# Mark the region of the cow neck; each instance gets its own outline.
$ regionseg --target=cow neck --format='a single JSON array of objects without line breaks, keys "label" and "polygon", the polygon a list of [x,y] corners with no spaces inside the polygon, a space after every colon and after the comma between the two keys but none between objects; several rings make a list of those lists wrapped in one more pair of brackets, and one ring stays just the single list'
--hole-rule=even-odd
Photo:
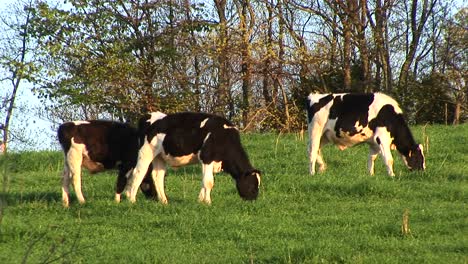
[{"label": "cow neck", "polygon": [[394,129],[391,130],[392,137],[394,137],[394,143],[397,149],[402,155],[407,156],[409,155],[410,150],[415,149],[417,145],[410,130],[408,126],[404,121],[402,115],[398,116],[399,121],[397,126],[394,126]]},{"label": "cow neck", "polygon": [[222,161],[223,163],[223,170],[231,175],[233,178],[238,179],[243,175],[247,173],[248,172],[255,170],[254,169],[250,163],[250,162],[246,153],[242,147],[238,148],[240,149],[234,150],[229,150],[227,151],[232,153],[232,155],[228,154],[227,156],[230,157]]}]

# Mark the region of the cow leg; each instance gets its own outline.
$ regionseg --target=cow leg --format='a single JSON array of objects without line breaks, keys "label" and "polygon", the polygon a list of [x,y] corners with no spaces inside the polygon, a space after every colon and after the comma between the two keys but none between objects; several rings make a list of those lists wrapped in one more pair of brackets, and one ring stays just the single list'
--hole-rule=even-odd
[{"label": "cow leg", "polygon": [[202,186],[201,190],[199,194],[199,201],[207,204],[211,204],[211,199],[210,194],[212,189],[214,185],[214,177],[213,173],[214,165],[212,161],[211,163],[207,164],[202,163],[202,171],[203,175],[202,182]]},{"label": "cow leg", "polygon": [[374,167],[375,161],[378,156],[379,152],[380,154],[380,150],[379,146],[371,145],[369,149],[369,153],[367,165],[369,173],[373,176],[374,174]]},{"label": "cow leg", "polygon": [[308,128],[309,136],[308,152],[309,156],[309,171],[311,175],[315,175],[316,171],[315,170],[315,164],[318,160],[316,159],[321,159],[318,161],[321,167],[321,168],[325,169],[324,166],[323,158],[321,157],[319,158],[320,154],[319,155],[320,149],[320,144],[322,135],[323,127],[316,120],[312,120],[312,123],[316,122],[315,123],[314,125],[310,124]]},{"label": "cow leg", "polygon": [[319,164],[319,172],[324,172],[326,169],[326,164],[324,160],[320,149],[319,149],[317,157],[317,161],[316,159],[318,166]]},{"label": "cow leg", "polygon": [[62,176],[62,196],[63,206],[65,207],[69,207],[69,195],[70,175],[70,170],[67,163],[67,157],[65,154],[64,168]]},{"label": "cow leg", "polygon": [[70,172],[70,177],[71,177],[76,196],[80,204],[86,203],[84,197],[82,193],[81,184],[81,167],[83,156],[83,154],[82,156],[84,146],[72,143],[72,144],[67,154],[67,159],[68,165]]},{"label": "cow leg", "polygon": [[158,197],[159,201],[163,204],[167,204],[168,202],[167,198],[165,194],[164,185],[164,181],[166,170],[166,165],[163,159],[159,157],[157,157],[152,162],[153,166],[152,175],[153,180]]},{"label": "cow leg", "polygon": [[142,182],[147,172],[149,166],[155,156],[155,152],[151,143],[147,142],[139,149],[138,162],[133,170],[132,175],[129,181],[128,181],[126,189],[127,189],[126,193],[132,203],[136,203],[136,196],[138,189]]},{"label": "cow leg", "polygon": [[377,127],[376,132],[375,141],[379,144],[382,157],[387,168],[388,175],[393,177],[395,175],[393,171],[393,165],[394,161],[391,153],[391,149],[390,147],[392,143],[392,140],[390,134],[386,128],[382,127]]},{"label": "cow leg", "polygon": [[124,166],[120,166],[119,168],[119,172],[116,184],[115,199],[115,200],[118,204],[121,200],[121,195],[125,188],[127,183],[127,176],[131,171],[132,170]]}]

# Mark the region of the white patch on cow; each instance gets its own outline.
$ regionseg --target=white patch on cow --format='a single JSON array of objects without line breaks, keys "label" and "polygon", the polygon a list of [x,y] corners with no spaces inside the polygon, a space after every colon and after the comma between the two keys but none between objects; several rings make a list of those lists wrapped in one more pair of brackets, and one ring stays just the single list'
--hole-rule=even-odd
[{"label": "white patch on cow", "polygon": [[163,113],[158,111],[159,112],[152,112],[151,115],[150,119],[146,120],[151,124],[155,123],[154,122],[163,118],[167,115]]},{"label": "white patch on cow", "polygon": [[[336,123],[336,119],[332,120],[328,119],[329,108],[332,104],[331,102],[323,107],[313,115],[311,122],[308,123],[308,128],[309,140],[308,144],[309,162],[309,170],[311,175],[315,175],[315,164],[317,160],[320,150],[321,145],[321,141],[327,142],[325,141],[333,142],[334,132],[332,128],[330,129],[326,127],[330,127]],[[313,104],[317,102],[326,95],[312,94],[308,97],[311,102],[309,107]]]},{"label": "white patch on cow", "polygon": [[120,203],[121,199],[121,194],[115,193],[115,199],[114,197],[115,202]]},{"label": "white patch on cow", "polygon": [[153,181],[155,184],[155,186],[159,201],[163,204],[167,204],[168,202],[167,196],[165,195],[164,184],[164,180],[166,169],[166,165],[164,161],[158,156],[152,162],[153,166],[153,170],[151,174],[152,176]]},{"label": "white patch on cow", "polygon": [[91,123],[88,121],[83,121],[77,120],[79,121],[74,121],[72,122],[76,125],[89,124]]},{"label": "white patch on cow", "polygon": [[207,118],[203,120],[200,124],[200,128],[203,128],[209,119],[210,118]]},{"label": "white patch on cow", "polygon": [[138,188],[141,184],[150,164],[156,156],[157,156],[161,153],[163,149],[162,144],[166,135],[165,133],[160,133],[153,137],[151,141],[148,141],[148,137],[140,148],[138,154],[138,161],[127,184],[125,192],[129,198],[132,203],[136,202],[136,196]]},{"label": "white patch on cow", "polygon": [[213,173],[218,173],[222,171],[222,162],[220,161],[213,161]]},{"label": "white patch on cow", "polygon": [[[348,132],[343,131],[339,131],[337,137],[335,129],[337,119],[329,119],[330,110],[333,105],[334,100],[331,100],[329,103],[323,106],[316,112],[308,124],[309,140],[309,145],[308,149],[309,155],[309,168],[311,175],[315,174],[315,163],[317,162],[321,167],[325,168],[325,164],[320,153],[320,148],[327,143],[332,143],[337,145],[339,149],[343,150],[347,148],[363,142],[370,144],[371,148],[368,160],[368,169],[372,175],[374,171],[374,161],[379,153],[382,155],[389,175],[393,176],[393,159],[390,151],[396,147],[392,144],[393,141],[387,128],[383,127],[378,128],[375,134],[368,126],[364,127],[357,121],[354,126],[358,133],[352,135]],[[389,96],[379,93],[374,93],[374,99],[368,109],[368,121],[375,118],[384,105],[389,105],[393,106],[394,110],[397,114],[401,114],[402,111],[397,102]],[[316,103],[329,94],[311,94],[307,97],[310,102],[309,108]],[[341,93],[339,94],[333,94],[334,98],[343,98],[347,93]],[[376,143],[378,137],[381,144]],[[408,162],[403,158],[406,164]]]},{"label": "white patch on cow", "polygon": [[199,160],[198,155],[194,153],[186,155],[180,156],[174,156],[167,154],[163,152],[163,153],[160,154],[160,156],[169,166],[174,167],[179,167],[191,164],[197,163]]},{"label": "white patch on cow", "polygon": [[213,167],[215,162],[210,162],[212,163],[206,164],[202,163],[202,171],[203,175],[202,182],[202,187],[199,194],[199,201],[207,204],[211,204],[211,199],[210,195],[211,191],[214,186],[214,178],[213,173],[214,169]]},{"label": "white patch on cow", "polygon": [[380,148],[380,152],[384,160],[385,166],[386,164],[388,174],[391,176],[395,176],[395,175],[393,171],[393,165],[394,161],[393,158],[391,151],[391,145],[394,139],[395,138],[392,138],[390,133],[386,127],[377,127],[374,134],[373,140],[377,145],[377,138],[378,138],[380,142],[379,146]]},{"label": "white patch on cow", "polygon": [[[394,108],[396,113],[400,114],[403,113],[397,102],[394,99],[387,95],[382,93],[375,93],[374,100],[370,106],[370,108],[375,108],[376,112],[380,111],[381,107],[388,104],[392,105]],[[371,117],[368,118],[371,119]]]},{"label": "white patch on cow", "polygon": [[204,143],[207,141],[211,134],[211,132],[207,133],[207,134],[204,139],[203,142]]},{"label": "white patch on cow", "polygon": [[421,144],[418,145],[422,155],[423,161],[424,159],[423,166],[423,170],[427,169],[426,168],[425,158],[423,145]]},{"label": "white patch on cow", "polygon": [[229,126],[226,124],[224,124],[223,127],[225,129],[236,129],[237,131],[237,127],[233,126]]},{"label": "white patch on cow", "polygon": [[327,133],[327,137],[328,141],[335,143],[342,150],[346,149],[347,147],[351,147],[362,142],[369,140],[372,136],[373,132],[368,127],[362,128],[362,126],[360,126],[356,128],[356,130],[361,132],[358,133],[351,136],[349,132],[347,132],[340,130],[340,137],[336,137],[336,135],[334,131],[328,130]]},{"label": "white patch on cow", "polygon": [[125,174],[125,178],[128,179],[130,178],[133,170],[131,169]]},{"label": "white patch on cow", "polygon": [[261,182],[261,178],[259,173],[255,173],[256,176],[258,181],[258,186],[260,186]]},{"label": "white patch on cow", "polygon": [[402,160],[403,160],[405,165],[406,165],[407,168],[411,168],[410,167],[408,163],[407,158],[403,155],[401,155]]},{"label": "white patch on cow", "polygon": [[75,142],[72,136],[70,148],[66,154],[66,159],[62,183],[62,195],[64,206],[68,207],[68,200],[69,194],[68,190],[70,181],[72,179],[75,192],[79,203],[83,204],[85,201],[81,188],[81,167],[83,159],[83,153],[87,153],[85,144],[79,144]]}]

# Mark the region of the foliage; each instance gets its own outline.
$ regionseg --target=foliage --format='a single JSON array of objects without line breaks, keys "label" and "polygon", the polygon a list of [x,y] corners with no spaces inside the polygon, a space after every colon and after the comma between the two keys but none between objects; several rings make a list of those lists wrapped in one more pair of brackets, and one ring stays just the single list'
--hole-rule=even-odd
[{"label": "foliage", "polygon": [[[20,87],[22,87],[25,81],[34,81],[38,70],[34,57],[35,47],[34,42],[29,33],[31,26],[31,15],[30,8],[33,4],[31,0],[27,2],[22,1],[11,7],[10,16],[0,15],[0,29],[2,33],[0,40],[0,85],[5,87],[0,93],[0,124],[1,140],[0,144],[3,144],[2,152],[7,152],[10,141],[24,142],[28,140],[21,136],[21,131],[16,131],[12,127],[13,111],[27,112],[18,107],[17,99],[20,93]],[[24,6],[24,10],[20,9]]]},{"label": "foliage", "polygon": [[[29,32],[39,45],[40,61],[35,66],[39,70],[35,90],[48,106],[49,117],[63,121],[77,115],[87,118],[110,118],[133,122],[142,112],[151,111],[177,112],[186,110],[211,112],[226,116],[248,131],[248,125],[257,122],[261,111],[260,124],[254,127],[264,130],[287,130],[299,127],[297,120],[302,120],[301,111],[303,96],[313,91],[331,92],[340,91],[367,92],[371,91],[400,92],[393,89],[395,83],[403,84],[398,89],[407,89],[413,80],[420,82],[430,68],[435,69],[442,63],[438,58],[443,36],[441,30],[451,31],[454,27],[431,29],[429,25],[443,24],[450,19],[451,5],[432,0],[388,3],[352,0],[344,3],[326,0],[312,2],[304,1],[215,1],[208,3],[187,0],[150,2],[137,0],[121,1],[85,1],[72,0],[64,2],[40,1],[33,8],[33,30]],[[414,90],[404,94],[415,94]],[[452,80],[454,75],[446,75]]]},{"label": "foliage", "polygon": [[[466,166],[467,160],[465,140],[468,129],[467,124],[458,126],[430,125],[426,127],[413,127],[414,136],[426,146],[427,170],[423,172],[409,172],[395,153],[395,179],[388,178],[380,157],[376,162],[376,176],[370,177],[366,171],[367,148],[363,145],[341,151],[331,146],[323,148],[324,159],[328,164],[328,171],[312,177],[308,174],[306,143],[295,134],[242,134],[243,142],[253,164],[263,172],[260,196],[255,202],[244,202],[238,197],[231,177],[222,173],[216,176],[211,207],[197,202],[201,171],[199,166],[184,167],[177,170],[170,169],[165,183],[170,203],[166,206],[145,199],[141,194],[136,204],[130,204],[127,200],[117,205],[113,200],[116,171],[92,176],[86,173],[83,180],[87,204],[80,206],[74,198],[70,209],[63,209],[61,204],[60,181],[63,155],[58,152],[20,153],[10,158],[18,161],[18,168],[8,167],[10,187],[5,196],[8,203],[0,230],[0,263],[33,262],[77,262],[106,263],[110,262],[199,263],[363,263],[418,263],[465,263],[468,252],[466,241]],[[401,228],[403,215],[407,215],[409,233],[403,234]],[[4,168],[5,160],[0,157],[0,168]]]}]

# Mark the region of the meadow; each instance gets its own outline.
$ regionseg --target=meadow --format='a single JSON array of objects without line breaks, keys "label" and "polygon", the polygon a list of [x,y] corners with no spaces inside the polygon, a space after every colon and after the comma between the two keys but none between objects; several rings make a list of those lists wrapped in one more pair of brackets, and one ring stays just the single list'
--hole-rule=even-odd
[{"label": "meadow", "polygon": [[[418,142],[425,142],[427,168],[426,172],[409,172],[398,155],[394,152],[396,178],[388,177],[380,156],[376,162],[376,176],[369,176],[366,169],[368,146],[362,145],[342,151],[331,145],[323,149],[324,158],[328,165],[326,172],[312,176],[308,174],[307,141],[296,134],[242,134],[242,140],[252,162],[263,174],[259,198],[253,202],[242,201],[229,174],[216,174],[211,207],[197,201],[201,178],[201,167],[196,165],[168,171],[166,186],[169,204],[164,206],[156,201],[148,200],[140,193],[136,205],[124,200],[119,205],[113,201],[116,172],[112,171],[95,175],[83,174],[83,188],[87,203],[79,206],[73,192],[70,209],[62,208],[61,189],[62,153],[51,151],[13,153],[0,158],[0,168],[3,208],[0,230],[0,263],[283,263],[468,263],[468,212],[467,207],[468,143],[468,125],[454,126],[436,125],[411,127]],[[403,215],[406,211],[408,232],[402,232]]]}]

